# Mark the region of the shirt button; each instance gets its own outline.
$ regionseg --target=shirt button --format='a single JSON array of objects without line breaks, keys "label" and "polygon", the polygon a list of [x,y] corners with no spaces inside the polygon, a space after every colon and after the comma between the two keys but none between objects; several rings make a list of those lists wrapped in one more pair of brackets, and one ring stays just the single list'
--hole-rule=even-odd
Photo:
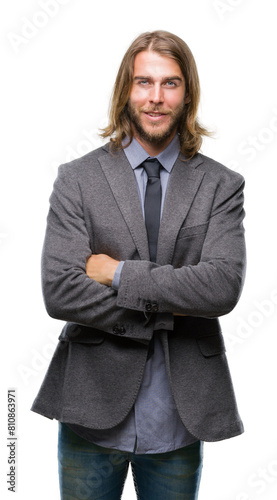
[{"label": "shirt button", "polygon": [[152,310],[152,304],[149,302],[148,301],[145,305],[145,311],[147,312],[151,312]]}]

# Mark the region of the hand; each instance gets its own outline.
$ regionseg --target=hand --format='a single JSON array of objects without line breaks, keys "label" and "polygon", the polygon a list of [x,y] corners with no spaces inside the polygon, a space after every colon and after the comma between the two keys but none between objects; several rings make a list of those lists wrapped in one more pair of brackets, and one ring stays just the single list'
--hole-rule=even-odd
[{"label": "hand", "polygon": [[112,283],[116,269],[120,261],[113,259],[107,255],[103,254],[96,254],[90,256],[87,261],[86,266],[86,274],[92,279],[103,285],[110,286],[112,285]]}]

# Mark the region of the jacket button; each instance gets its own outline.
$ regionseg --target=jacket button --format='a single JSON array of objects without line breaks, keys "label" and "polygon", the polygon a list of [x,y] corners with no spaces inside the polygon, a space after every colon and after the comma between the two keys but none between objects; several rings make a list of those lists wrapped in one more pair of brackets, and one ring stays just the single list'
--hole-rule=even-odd
[{"label": "jacket button", "polygon": [[158,304],[157,303],[153,303],[152,306],[152,312],[158,312],[159,308]]},{"label": "jacket button", "polygon": [[148,301],[145,305],[145,311],[147,312],[151,312],[152,310],[152,304],[149,302]]},{"label": "jacket button", "polygon": [[115,325],[113,328],[113,333],[117,335],[124,335],[126,332],[126,330],[124,326]]}]

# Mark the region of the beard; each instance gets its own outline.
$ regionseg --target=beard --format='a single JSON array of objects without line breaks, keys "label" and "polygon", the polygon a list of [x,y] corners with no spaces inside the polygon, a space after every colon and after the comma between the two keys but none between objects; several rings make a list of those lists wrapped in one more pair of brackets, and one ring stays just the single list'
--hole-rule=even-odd
[{"label": "beard", "polygon": [[[170,110],[164,110],[157,106],[151,109],[139,108],[138,109],[133,105],[132,105],[129,100],[127,109],[128,115],[131,122],[139,137],[143,140],[154,145],[160,145],[174,134],[181,122],[185,121],[185,103],[180,104],[174,111]],[[142,123],[141,114],[147,112],[161,112],[171,117],[170,121],[166,128],[159,130],[159,124],[154,122],[147,130]]]}]

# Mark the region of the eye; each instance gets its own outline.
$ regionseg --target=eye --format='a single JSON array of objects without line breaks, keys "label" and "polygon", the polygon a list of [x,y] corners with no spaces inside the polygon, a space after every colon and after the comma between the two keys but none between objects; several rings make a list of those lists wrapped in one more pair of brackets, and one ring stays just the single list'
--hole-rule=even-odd
[{"label": "eye", "polygon": [[149,84],[149,80],[140,80],[139,79],[138,84],[144,86],[148,84]]},{"label": "eye", "polygon": [[174,81],[170,81],[172,80],[165,82],[165,86],[172,87],[176,87],[176,82]]}]

